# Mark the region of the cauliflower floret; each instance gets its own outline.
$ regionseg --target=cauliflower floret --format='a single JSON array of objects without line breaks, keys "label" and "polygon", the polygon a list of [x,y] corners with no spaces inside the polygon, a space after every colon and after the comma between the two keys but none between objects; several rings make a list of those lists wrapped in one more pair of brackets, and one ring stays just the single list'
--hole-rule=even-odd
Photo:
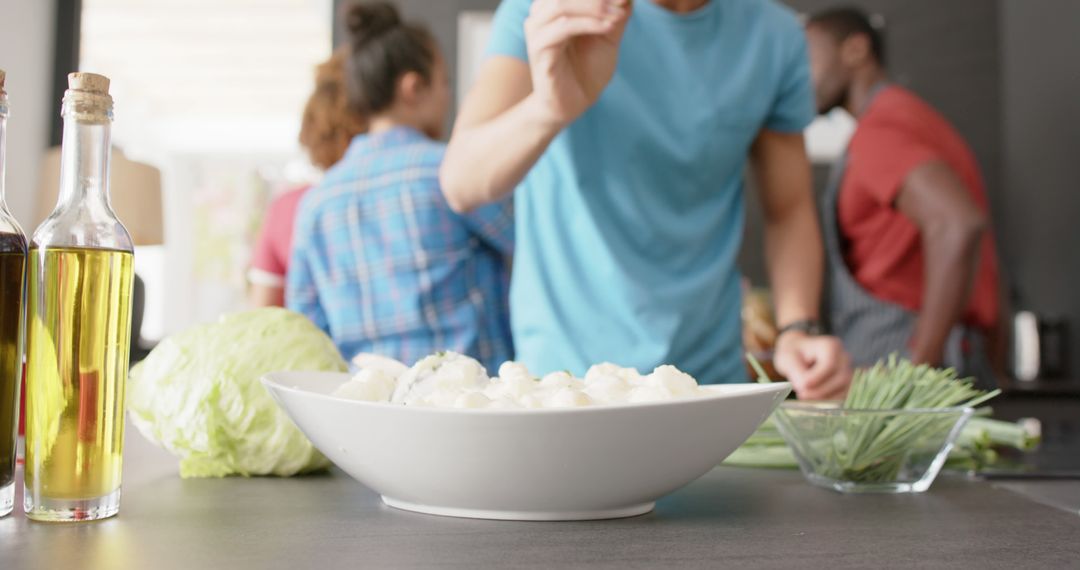
[{"label": "cauliflower floret", "polygon": [[581,380],[574,377],[567,371],[559,371],[548,374],[540,380],[539,385],[540,389],[556,390],[564,388],[572,388],[578,390],[584,389],[584,384]]},{"label": "cauliflower floret", "polygon": [[546,403],[549,397],[555,393],[555,390],[541,389],[536,389],[522,395],[517,401],[522,408],[541,408],[546,407]]},{"label": "cauliflower floret", "polygon": [[499,377],[489,387],[486,394],[493,399],[504,396],[514,399],[519,399],[538,388],[539,384],[524,365],[514,362],[507,362],[499,367]]},{"label": "cauliflower floret", "polygon": [[531,380],[533,378],[527,367],[523,364],[513,361],[507,361],[500,366],[498,372],[499,378],[504,379],[511,377],[519,377]]},{"label": "cauliflower floret", "polygon": [[598,403],[621,403],[627,401],[628,396],[631,389],[630,384],[620,377],[612,375],[606,375],[604,376],[595,376],[591,381],[587,381],[583,391]]},{"label": "cauliflower floret", "polygon": [[408,405],[448,408],[493,409],[544,408],[562,408],[612,404],[662,401],[698,395],[703,392],[693,377],[669,365],[658,366],[650,375],[643,376],[635,369],[604,363],[591,367],[582,380],[565,371],[551,373],[538,380],[519,362],[506,362],[499,369],[499,376],[490,379],[479,361],[453,352],[443,352],[425,358],[403,373],[395,361],[371,355],[361,355],[357,357],[365,366],[361,373],[334,394],[343,397],[366,400],[385,401]]},{"label": "cauliflower floret", "polygon": [[360,370],[369,369],[375,369],[380,370],[386,373],[396,380],[398,378],[408,371],[409,367],[396,359],[380,355],[369,353],[360,353],[351,358],[351,364]]},{"label": "cauliflower floret", "polygon": [[694,378],[671,365],[663,365],[658,367],[649,375],[645,379],[645,385],[661,390],[673,397],[683,397],[698,394],[698,384]]},{"label": "cauliflower floret", "polygon": [[544,401],[544,407],[551,408],[569,408],[589,406],[593,404],[592,399],[584,392],[577,389],[567,387],[558,389],[549,395]]},{"label": "cauliflower floret", "polygon": [[460,391],[443,389],[435,389],[421,396],[411,397],[406,399],[407,405],[415,405],[442,408],[446,408],[455,407],[457,399],[461,396]]},{"label": "cauliflower floret", "polygon": [[487,409],[518,409],[522,407],[517,402],[510,398],[505,397],[491,398]]},{"label": "cauliflower floret", "polygon": [[[442,352],[422,359],[400,377],[392,398],[393,403],[416,404],[431,400],[430,395],[434,392],[451,392],[471,389],[480,390],[486,386],[488,379],[486,372],[481,364],[474,359],[454,352]],[[435,396],[437,400],[446,399],[441,396]]]},{"label": "cauliflower floret", "polygon": [[469,357],[458,355],[459,358],[446,361],[436,370],[432,380],[436,388],[446,390],[481,388],[487,385],[488,379],[485,369],[479,362]]},{"label": "cauliflower floret", "polygon": [[651,386],[639,386],[630,390],[629,394],[626,402],[633,403],[653,402],[669,400],[671,396],[663,389]]},{"label": "cauliflower floret", "polygon": [[458,395],[453,404],[453,408],[488,408],[493,401],[480,392],[473,391]]},{"label": "cauliflower floret", "polygon": [[362,370],[333,392],[332,396],[348,399],[366,401],[389,401],[395,387],[396,379],[383,370],[370,368]]},{"label": "cauliflower floret", "polygon": [[632,368],[623,367],[610,363],[606,362],[591,366],[585,376],[585,383],[589,384],[605,378],[614,377],[618,378],[629,384],[636,384],[642,382],[642,377],[636,369]]}]

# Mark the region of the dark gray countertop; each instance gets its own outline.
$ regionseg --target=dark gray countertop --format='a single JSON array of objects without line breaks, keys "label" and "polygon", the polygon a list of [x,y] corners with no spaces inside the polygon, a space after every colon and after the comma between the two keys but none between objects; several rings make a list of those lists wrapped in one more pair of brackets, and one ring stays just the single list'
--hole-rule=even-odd
[{"label": "dark gray countertop", "polygon": [[71,525],[30,523],[18,512],[0,522],[0,568],[6,570],[37,569],[288,569],[394,567],[717,567],[719,562],[755,567],[821,567],[852,568],[914,566],[953,568],[1075,567],[1080,557],[1080,514],[1068,511],[1080,495],[1080,481],[1019,483],[1026,495],[1048,493],[1049,507],[1008,489],[1018,484],[970,481],[956,476],[941,478],[927,494],[906,496],[847,496],[808,486],[797,472],[719,468],[682,490],[660,501],[654,513],[627,520],[562,523],[519,523],[443,518],[398,511],[382,505],[375,494],[340,472],[292,479],[180,480],[174,460],[130,430],[128,436],[123,504],[119,517],[106,521]]}]

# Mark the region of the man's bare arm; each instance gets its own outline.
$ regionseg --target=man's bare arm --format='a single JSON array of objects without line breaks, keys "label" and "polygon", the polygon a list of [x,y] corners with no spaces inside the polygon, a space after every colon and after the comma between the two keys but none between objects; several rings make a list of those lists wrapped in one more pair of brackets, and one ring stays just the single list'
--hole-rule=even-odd
[{"label": "man's bare arm", "polygon": [[[811,172],[802,135],[765,131],[760,133],[751,150],[752,165],[764,212],[766,259],[771,282],[778,323],[782,325],[803,319],[818,317],[819,313],[823,267],[823,250],[813,197]],[[837,338],[825,336],[811,337],[795,330],[781,335],[777,342],[774,361],[777,369],[791,381],[800,399],[831,399],[840,397],[845,393],[851,377],[850,361]]]},{"label": "man's bare arm", "polygon": [[507,196],[525,176],[558,133],[594,103],[614,73],[619,47],[631,9],[628,0],[535,0],[524,24],[529,63],[510,57],[495,57],[484,63],[477,80],[462,106],[440,173],[440,182],[448,202],[456,211],[465,211]]},{"label": "man's bare arm", "polygon": [[530,95],[532,91],[529,67],[523,62],[509,56],[493,57],[483,65],[474,86],[461,107],[440,173],[440,182],[450,207],[458,211],[466,211],[508,196],[536,162],[561,128],[558,124],[546,119]]},{"label": "man's bare arm", "polygon": [[771,282],[778,323],[784,324],[798,320],[819,317],[823,261],[823,250],[813,197],[810,164],[806,156],[803,135],[762,131],[751,150],[753,170],[764,212],[766,259]]},{"label": "man's bare arm", "polygon": [[986,216],[973,199],[962,181],[945,163],[934,161],[919,166],[908,175],[896,201],[896,208],[918,226],[924,254],[924,280],[923,300],[910,343],[912,359],[919,363],[942,364],[944,347],[950,331],[962,315],[969,301],[979,260],[979,245],[987,224]]}]

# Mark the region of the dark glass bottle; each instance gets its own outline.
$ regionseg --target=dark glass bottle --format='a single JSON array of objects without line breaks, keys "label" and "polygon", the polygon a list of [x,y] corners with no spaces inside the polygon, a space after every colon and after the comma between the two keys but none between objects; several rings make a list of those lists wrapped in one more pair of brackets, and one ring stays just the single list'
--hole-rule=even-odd
[{"label": "dark glass bottle", "polygon": [[0,69],[0,518],[12,512],[14,497],[14,480],[19,401],[23,356],[24,280],[27,252],[27,244],[25,236],[7,207],[5,199],[6,126],[8,114],[8,102],[4,87],[6,76],[4,71]]}]

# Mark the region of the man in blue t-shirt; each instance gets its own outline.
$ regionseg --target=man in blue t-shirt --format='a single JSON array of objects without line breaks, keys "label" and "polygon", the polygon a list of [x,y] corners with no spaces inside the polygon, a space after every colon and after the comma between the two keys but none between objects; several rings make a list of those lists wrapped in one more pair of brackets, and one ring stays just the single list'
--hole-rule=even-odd
[{"label": "man in blue t-shirt", "polygon": [[851,377],[848,359],[835,337],[817,336],[823,252],[812,199],[810,170],[801,132],[815,115],[803,29],[790,11],[771,0],[640,0],[632,6],[629,0],[504,0],[496,13],[488,57],[460,112],[441,172],[444,193],[452,207],[462,212],[514,193],[518,236],[511,290],[511,322],[518,357],[537,373],[566,369],[579,375],[592,363],[609,361],[645,370],[671,362],[706,383],[746,381],[740,333],[741,280],[735,263],[744,223],[743,173],[749,157],[766,216],[766,249],[780,328],[774,363],[792,382],[801,398],[827,398],[842,395]]}]

